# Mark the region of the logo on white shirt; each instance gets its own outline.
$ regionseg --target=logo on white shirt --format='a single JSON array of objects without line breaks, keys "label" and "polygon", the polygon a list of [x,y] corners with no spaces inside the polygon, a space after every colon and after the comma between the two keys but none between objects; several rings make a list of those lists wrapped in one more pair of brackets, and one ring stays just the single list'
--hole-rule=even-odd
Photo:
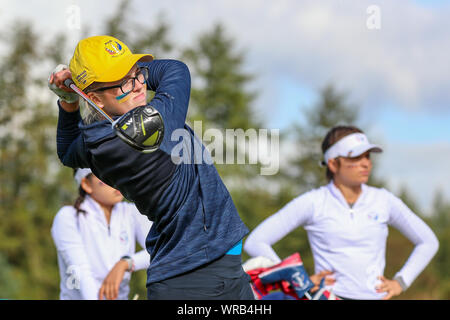
[{"label": "logo on white shirt", "polygon": [[367,217],[371,220],[377,221],[379,217],[378,214],[379,213],[373,212],[369,212],[367,215]]},{"label": "logo on white shirt", "polygon": [[124,229],[120,234],[120,241],[121,245],[125,245],[124,246],[128,245],[129,239],[128,234]]}]

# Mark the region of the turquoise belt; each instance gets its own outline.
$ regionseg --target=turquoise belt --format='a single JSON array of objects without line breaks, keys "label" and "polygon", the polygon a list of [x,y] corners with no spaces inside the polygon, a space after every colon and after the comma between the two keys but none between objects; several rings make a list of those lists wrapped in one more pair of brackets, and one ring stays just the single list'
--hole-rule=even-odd
[{"label": "turquoise belt", "polygon": [[242,240],[240,240],[237,244],[232,247],[226,254],[229,255],[240,255],[242,251]]}]

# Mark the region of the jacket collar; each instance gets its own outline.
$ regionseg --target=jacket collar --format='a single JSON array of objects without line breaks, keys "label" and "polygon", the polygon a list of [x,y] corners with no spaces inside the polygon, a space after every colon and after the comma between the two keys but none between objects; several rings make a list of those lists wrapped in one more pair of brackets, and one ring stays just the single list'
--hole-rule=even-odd
[{"label": "jacket collar", "polygon": [[[100,222],[105,225],[107,225],[107,221],[103,210],[99,204],[98,202],[97,202],[88,195],[86,195],[84,200],[80,207],[85,210],[87,215],[92,215],[92,217]],[[112,209],[111,216],[110,225],[112,221],[112,215],[113,217],[115,211],[117,211],[117,205],[114,205]]]},{"label": "jacket collar", "polygon": [[[114,131],[113,131],[111,123],[107,120],[99,121],[86,125],[81,121],[79,124],[79,127],[82,132],[85,143],[89,145],[94,144],[113,138],[115,135]],[[113,117],[114,120],[119,117]]]},{"label": "jacket collar", "polygon": [[[347,208],[351,208],[347,202],[344,197],[342,193],[336,186],[332,180],[327,186],[328,189],[334,198],[336,198],[341,204]],[[367,185],[362,183],[361,187],[362,191],[358,198],[354,204],[353,208],[354,208],[364,203],[367,193]]]}]

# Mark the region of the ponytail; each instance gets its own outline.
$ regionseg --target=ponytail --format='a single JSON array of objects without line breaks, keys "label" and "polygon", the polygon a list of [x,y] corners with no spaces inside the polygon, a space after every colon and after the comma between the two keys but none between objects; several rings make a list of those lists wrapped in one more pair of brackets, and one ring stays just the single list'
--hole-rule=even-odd
[{"label": "ponytail", "polygon": [[86,214],[86,211],[80,208],[81,205],[85,199],[86,194],[87,194],[85,190],[80,185],[79,188],[79,194],[73,206],[76,210],[76,215],[78,216],[80,212],[84,214]]},{"label": "ponytail", "polygon": [[[73,205],[73,206],[76,210],[76,215],[78,216],[80,212],[84,214],[88,213],[85,210],[81,209],[81,205],[84,201],[87,194],[87,193],[82,187],[80,183],[78,191],[78,196],[75,201]],[[93,173],[91,173],[86,176],[87,180],[88,178],[89,180],[92,174]],[[74,176],[76,172],[76,170],[75,169],[74,172]]]}]

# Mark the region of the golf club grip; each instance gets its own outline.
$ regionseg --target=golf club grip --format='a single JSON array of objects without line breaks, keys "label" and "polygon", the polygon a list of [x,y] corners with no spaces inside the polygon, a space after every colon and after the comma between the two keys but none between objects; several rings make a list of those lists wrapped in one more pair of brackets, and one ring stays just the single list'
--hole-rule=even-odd
[{"label": "golf club grip", "polygon": [[67,88],[71,88],[71,84],[74,84],[73,80],[69,78],[65,80],[64,79],[64,84]]}]

